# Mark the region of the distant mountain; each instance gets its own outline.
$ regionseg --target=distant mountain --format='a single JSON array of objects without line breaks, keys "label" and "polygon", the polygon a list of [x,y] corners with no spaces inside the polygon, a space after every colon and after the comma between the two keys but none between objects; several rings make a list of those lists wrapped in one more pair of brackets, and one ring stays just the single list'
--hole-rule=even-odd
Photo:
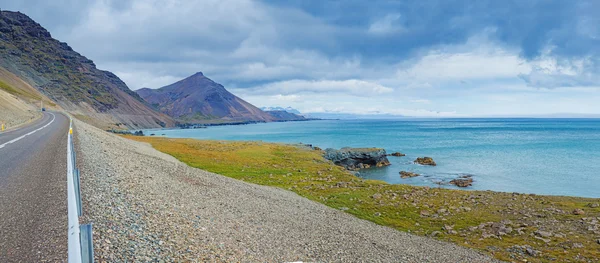
[{"label": "distant mountain", "polygon": [[406,116],[399,115],[385,114],[361,114],[345,113],[323,112],[316,112],[312,113],[305,114],[308,118],[331,119],[346,119],[350,120],[355,119],[397,119],[406,118]]},{"label": "distant mountain", "polygon": [[0,66],[24,80],[62,107],[76,115],[85,115],[84,119],[97,126],[104,128],[119,126],[125,126],[131,128],[148,128],[166,126],[173,126],[175,123],[173,119],[152,109],[134,92],[129,89],[124,82],[111,72],[99,70],[92,61],[76,52],[66,44],[52,38],[48,31],[27,16],[19,12],[0,11]]},{"label": "distant mountain", "polygon": [[304,116],[282,110],[272,110],[270,111],[264,111],[268,114],[272,116],[275,121],[298,121],[307,120]]},{"label": "distant mountain", "polygon": [[286,111],[284,112],[292,113],[297,115],[301,115],[303,114],[299,111],[291,107],[285,107],[287,108],[279,107],[261,107],[260,109],[264,111]]},{"label": "distant mountain", "polygon": [[154,89],[144,88],[136,91],[140,96],[158,110],[184,122],[199,123],[232,122],[230,123],[254,121],[264,122],[275,121],[274,117],[245,101],[227,91],[221,84],[217,83],[206,77],[200,72],[175,83],[158,89]]}]

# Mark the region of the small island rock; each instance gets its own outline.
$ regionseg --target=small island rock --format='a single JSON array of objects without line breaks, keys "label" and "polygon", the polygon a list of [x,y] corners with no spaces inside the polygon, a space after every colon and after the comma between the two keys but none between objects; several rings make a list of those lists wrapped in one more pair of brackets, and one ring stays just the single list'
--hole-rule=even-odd
[{"label": "small island rock", "polygon": [[419,157],[413,162],[418,164],[425,165],[436,166],[436,164],[434,160],[430,157]]},{"label": "small island rock", "polygon": [[421,174],[413,173],[414,172],[401,171],[400,174],[401,178],[407,178],[416,177],[420,175]]},{"label": "small island rock", "polygon": [[407,156],[404,154],[399,152],[395,152],[391,154],[388,156],[393,156],[398,157]]},{"label": "small island rock", "polygon": [[459,187],[467,187],[472,185],[473,179],[471,178],[460,178],[452,180],[451,179],[450,184],[451,184],[455,185]]}]

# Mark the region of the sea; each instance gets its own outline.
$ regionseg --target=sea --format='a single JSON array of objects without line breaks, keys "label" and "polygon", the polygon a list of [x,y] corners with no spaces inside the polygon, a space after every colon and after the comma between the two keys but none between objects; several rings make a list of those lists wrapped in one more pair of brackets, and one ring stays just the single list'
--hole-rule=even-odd
[{"label": "sea", "polygon": [[[313,144],[321,148],[364,147],[377,147],[386,149],[387,153],[398,152],[407,154],[403,157],[388,157],[392,165],[385,167],[360,170],[358,176],[368,179],[382,180],[392,184],[406,184],[431,187],[458,188],[447,183],[452,179],[467,175],[474,179],[473,185],[467,189],[600,198],[600,119],[407,119],[389,120],[323,120],[296,122],[283,122],[228,126],[216,126],[198,129],[146,130],[146,134],[176,138],[185,138]],[[438,166],[424,166],[412,163],[416,157],[431,156]],[[409,171],[419,173],[419,177],[400,179],[399,171]]]}]

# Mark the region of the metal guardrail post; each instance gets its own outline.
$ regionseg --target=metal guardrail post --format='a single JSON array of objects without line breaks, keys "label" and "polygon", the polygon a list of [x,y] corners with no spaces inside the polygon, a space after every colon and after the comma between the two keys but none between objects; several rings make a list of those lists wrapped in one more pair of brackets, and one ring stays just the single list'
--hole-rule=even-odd
[{"label": "metal guardrail post", "polygon": [[94,261],[93,243],[92,242],[93,239],[92,224],[88,224],[80,226],[80,240],[82,241],[81,246],[82,262],[89,263],[93,263]]}]

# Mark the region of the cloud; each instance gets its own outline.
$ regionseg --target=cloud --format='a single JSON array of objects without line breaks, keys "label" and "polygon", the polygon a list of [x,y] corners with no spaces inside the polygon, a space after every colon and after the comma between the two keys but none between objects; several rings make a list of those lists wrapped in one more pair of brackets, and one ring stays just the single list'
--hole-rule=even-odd
[{"label": "cloud", "polygon": [[410,100],[410,102],[415,103],[426,104],[430,104],[431,102],[430,100],[426,99],[412,99],[414,100]]},{"label": "cloud", "polygon": [[[55,38],[68,43],[77,51],[94,60],[99,67],[115,72],[134,90],[145,86],[156,88],[201,71],[214,80],[257,103],[271,103],[310,104],[311,108],[367,108],[376,104],[380,105],[376,111],[391,112],[395,109],[415,106],[412,114],[419,114],[420,110],[432,112],[480,113],[483,106],[476,103],[491,97],[527,98],[535,104],[537,94],[569,88],[576,96],[567,104],[577,108],[576,95],[583,102],[589,102],[590,92],[600,86],[600,22],[596,11],[600,9],[600,2],[592,0],[574,1],[519,0],[499,1],[446,1],[440,0],[398,1],[192,0],[21,0],[0,0],[2,8],[22,11],[46,27]],[[489,100],[485,109],[500,111],[512,110],[509,100]],[[547,101],[562,93],[548,93]],[[526,101],[517,100],[524,105],[529,105]]]},{"label": "cloud", "polygon": [[246,93],[251,95],[262,94],[266,95],[269,94],[288,95],[312,93],[328,93],[326,94],[338,93],[364,97],[375,96],[392,92],[393,88],[386,87],[379,84],[361,80],[353,79],[347,80],[320,80],[316,81],[296,80],[291,80],[271,83],[246,90]]},{"label": "cloud", "polygon": [[600,75],[598,75],[600,64],[598,58],[588,57],[582,58],[560,59],[545,55],[532,62],[533,67],[531,72],[518,75],[530,86],[540,88],[580,87],[595,87],[600,86]]},{"label": "cloud", "polygon": [[370,25],[367,31],[372,34],[381,35],[400,32],[404,30],[404,29],[398,22],[401,17],[401,14],[388,14],[382,18],[377,20]]}]

